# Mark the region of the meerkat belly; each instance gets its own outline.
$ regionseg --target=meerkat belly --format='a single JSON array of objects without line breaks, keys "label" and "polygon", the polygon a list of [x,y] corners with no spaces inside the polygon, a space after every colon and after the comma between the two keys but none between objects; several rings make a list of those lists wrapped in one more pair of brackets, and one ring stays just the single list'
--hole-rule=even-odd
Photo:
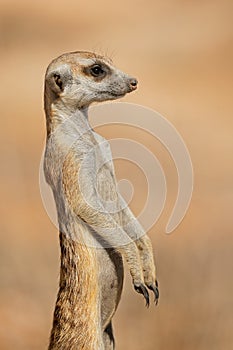
[{"label": "meerkat belly", "polygon": [[108,165],[106,164],[102,166],[102,167],[98,174],[97,183],[98,193],[100,196],[102,200],[109,201],[116,201],[117,199],[117,193],[115,180],[114,175]]},{"label": "meerkat belly", "polygon": [[101,306],[102,326],[104,330],[109,323],[112,317],[115,312],[119,302],[121,295],[123,284],[123,280],[124,274],[122,257],[115,249],[111,248],[98,248],[97,251],[97,255],[99,270],[99,281],[101,297]]},{"label": "meerkat belly", "polygon": [[[123,268],[123,263],[121,255],[116,249],[103,247],[103,248],[98,249],[97,255],[99,262],[99,281],[101,288],[101,306],[102,326],[104,330],[107,327],[118,305],[121,295],[123,284],[124,271]],[[120,212],[118,209],[118,197],[113,167],[110,161],[103,164],[98,173],[97,180],[97,190],[103,205],[106,206],[106,211],[108,212],[110,207],[111,215],[120,226],[121,222]],[[107,160],[111,159],[110,153]],[[109,152],[108,147],[110,146],[106,145],[108,153]]]}]

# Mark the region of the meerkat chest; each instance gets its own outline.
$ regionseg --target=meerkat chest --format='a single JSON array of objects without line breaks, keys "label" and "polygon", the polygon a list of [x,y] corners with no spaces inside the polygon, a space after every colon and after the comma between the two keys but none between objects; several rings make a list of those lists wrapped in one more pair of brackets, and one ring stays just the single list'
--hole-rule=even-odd
[{"label": "meerkat chest", "polygon": [[94,138],[96,142],[95,147],[95,153],[96,159],[98,163],[99,166],[105,165],[109,162],[112,162],[112,155],[110,145],[108,141],[100,135],[96,133],[93,133]]},{"label": "meerkat chest", "polygon": [[96,169],[97,179],[97,188],[98,192],[104,200],[116,200],[117,196],[115,175],[113,162],[111,150],[109,142],[101,136],[95,133],[95,138],[97,142],[95,154]]}]

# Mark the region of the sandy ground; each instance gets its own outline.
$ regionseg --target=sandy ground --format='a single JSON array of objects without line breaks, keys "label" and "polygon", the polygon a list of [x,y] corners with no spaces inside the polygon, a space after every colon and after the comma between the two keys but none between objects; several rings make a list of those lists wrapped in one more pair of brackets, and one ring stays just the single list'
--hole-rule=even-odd
[{"label": "sandy ground", "polygon": [[[138,77],[140,84],[137,92],[126,97],[124,101],[140,104],[158,111],[173,123],[184,139],[191,155],[194,169],[195,183],[191,205],[185,219],[170,237],[164,233],[166,224],[175,200],[177,188],[177,177],[175,168],[165,148],[142,132],[135,134],[130,130],[115,127],[100,130],[108,138],[122,136],[135,139],[153,151],[162,165],[168,184],[168,197],[164,211],[159,220],[150,231],[156,255],[161,293],[160,306],[146,310],[142,298],[134,293],[128,275],[125,285],[122,300],[114,321],[117,349],[152,350],[206,350],[233,349],[233,319],[232,244],[233,165],[232,158],[233,145],[232,128],[233,35],[232,18],[233,4],[230,0],[201,1],[119,1],[112,3],[102,0],[90,3],[69,0],[63,2],[0,0],[0,40],[1,56],[0,60],[1,92],[0,96],[1,116],[1,171],[0,175],[1,203],[0,272],[1,276],[0,299],[0,349],[5,350],[46,350],[50,330],[59,274],[59,251],[57,230],[50,222],[41,202],[38,178],[38,169],[45,138],[45,126],[42,102],[43,78],[44,72],[50,60],[63,52],[77,50],[92,50],[110,55],[117,66],[129,73]],[[143,205],[145,186],[140,185],[143,181],[136,171],[132,171],[131,165],[118,161],[116,165],[119,178],[129,176],[136,189],[132,205],[136,212]]]}]

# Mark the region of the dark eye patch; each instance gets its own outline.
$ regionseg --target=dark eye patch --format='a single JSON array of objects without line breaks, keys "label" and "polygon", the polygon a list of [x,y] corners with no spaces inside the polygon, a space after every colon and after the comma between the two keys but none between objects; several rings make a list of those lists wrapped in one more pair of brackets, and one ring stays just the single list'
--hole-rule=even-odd
[{"label": "dark eye patch", "polygon": [[96,62],[90,66],[86,67],[83,68],[84,73],[87,75],[94,77],[96,81],[99,81],[103,79],[106,75],[111,73],[111,71],[109,67],[101,62]]}]

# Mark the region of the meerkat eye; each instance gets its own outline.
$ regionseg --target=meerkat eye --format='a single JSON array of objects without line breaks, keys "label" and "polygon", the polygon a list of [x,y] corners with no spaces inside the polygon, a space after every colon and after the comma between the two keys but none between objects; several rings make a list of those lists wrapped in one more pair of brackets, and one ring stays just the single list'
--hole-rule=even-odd
[{"label": "meerkat eye", "polygon": [[105,72],[101,66],[97,64],[95,64],[95,65],[91,67],[90,72],[92,76],[97,77],[104,76],[105,74]]}]

